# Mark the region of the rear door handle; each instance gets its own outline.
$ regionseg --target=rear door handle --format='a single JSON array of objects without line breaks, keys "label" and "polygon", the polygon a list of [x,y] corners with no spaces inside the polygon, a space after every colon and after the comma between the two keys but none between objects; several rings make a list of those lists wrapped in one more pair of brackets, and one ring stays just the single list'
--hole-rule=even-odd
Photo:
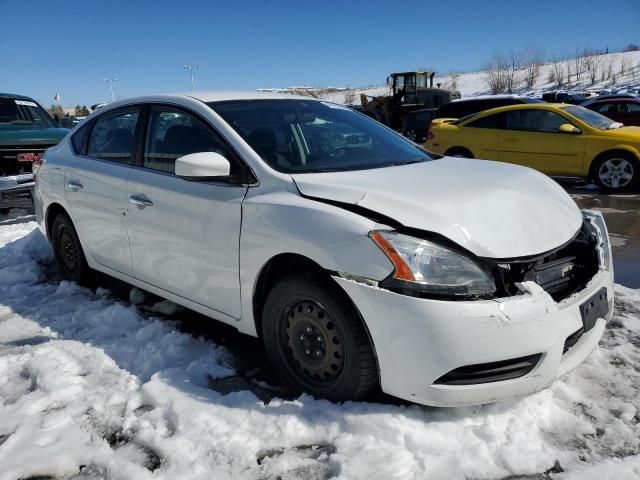
[{"label": "rear door handle", "polygon": [[83,186],[79,181],[75,180],[71,180],[67,182],[67,186],[69,189],[73,191],[77,191],[83,189]]},{"label": "rear door handle", "polygon": [[153,202],[144,196],[132,194],[133,195],[130,195],[128,199],[129,203],[131,203],[139,207],[140,208],[144,208],[148,206],[152,206]]}]

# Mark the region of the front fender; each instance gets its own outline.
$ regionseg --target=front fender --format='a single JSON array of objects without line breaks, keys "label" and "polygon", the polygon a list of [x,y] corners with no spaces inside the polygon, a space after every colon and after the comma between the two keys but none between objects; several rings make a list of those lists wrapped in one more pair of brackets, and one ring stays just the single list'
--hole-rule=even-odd
[{"label": "front fender", "polygon": [[291,253],[303,256],[313,261],[328,271],[343,272],[375,280],[383,280],[393,271],[393,266],[386,256],[367,235],[371,230],[383,227],[374,221],[332,205],[304,198],[293,192],[282,191],[263,194],[250,191],[243,203],[243,217],[240,244],[240,273],[242,304],[242,318],[237,328],[244,333],[256,335],[253,313],[253,295],[260,272],[270,259],[281,254]]}]

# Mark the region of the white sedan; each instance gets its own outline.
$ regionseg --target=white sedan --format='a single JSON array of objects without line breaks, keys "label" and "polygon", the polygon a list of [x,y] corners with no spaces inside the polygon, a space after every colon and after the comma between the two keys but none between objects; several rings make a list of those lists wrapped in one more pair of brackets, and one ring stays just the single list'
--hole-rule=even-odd
[{"label": "white sedan", "polygon": [[341,106],[305,97],[265,93],[205,92],[185,95],[155,95],[124,100],[104,106],[75,128],[58,146],[47,150],[36,180],[35,199],[39,227],[48,237],[62,271],[80,284],[91,285],[93,271],[100,271],[236,327],[239,331],[262,338],[269,357],[289,389],[337,401],[362,398],[377,389],[417,403],[445,406],[485,403],[539,390],[579,363],[596,347],[613,309],[613,277],[609,239],[601,214],[581,210],[555,182],[532,170],[514,165],[434,156],[368,117]]}]

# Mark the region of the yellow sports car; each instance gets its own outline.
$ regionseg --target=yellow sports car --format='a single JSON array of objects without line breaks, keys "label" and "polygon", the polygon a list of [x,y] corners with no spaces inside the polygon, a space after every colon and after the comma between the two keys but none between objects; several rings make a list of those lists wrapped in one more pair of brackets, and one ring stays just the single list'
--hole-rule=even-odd
[{"label": "yellow sports car", "polygon": [[432,122],[425,148],[435,153],[447,155],[496,160],[530,167],[552,176],[564,176],[581,177],[595,181],[603,190],[610,191],[628,190],[638,185],[640,176],[640,127],[627,127],[593,111],[575,105],[535,103],[496,108],[458,119],[437,119]]}]

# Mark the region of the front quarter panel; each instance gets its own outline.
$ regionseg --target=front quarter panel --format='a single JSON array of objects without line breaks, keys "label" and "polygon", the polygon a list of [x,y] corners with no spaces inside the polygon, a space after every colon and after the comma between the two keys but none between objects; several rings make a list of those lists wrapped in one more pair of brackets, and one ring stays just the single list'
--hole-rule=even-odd
[{"label": "front quarter panel", "polygon": [[256,335],[253,313],[253,297],[260,272],[270,259],[280,254],[291,253],[305,256],[330,272],[342,272],[379,281],[387,277],[393,270],[393,266],[384,254],[367,235],[371,230],[385,227],[359,215],[334,206],[302,197],[297,193],[282,190],[262,194],[256,189],[251,189],[243,203],[243,219],[240,246],[240,269],[242,300],[242,320],[238,326],[239,330],[245,333]]}]

